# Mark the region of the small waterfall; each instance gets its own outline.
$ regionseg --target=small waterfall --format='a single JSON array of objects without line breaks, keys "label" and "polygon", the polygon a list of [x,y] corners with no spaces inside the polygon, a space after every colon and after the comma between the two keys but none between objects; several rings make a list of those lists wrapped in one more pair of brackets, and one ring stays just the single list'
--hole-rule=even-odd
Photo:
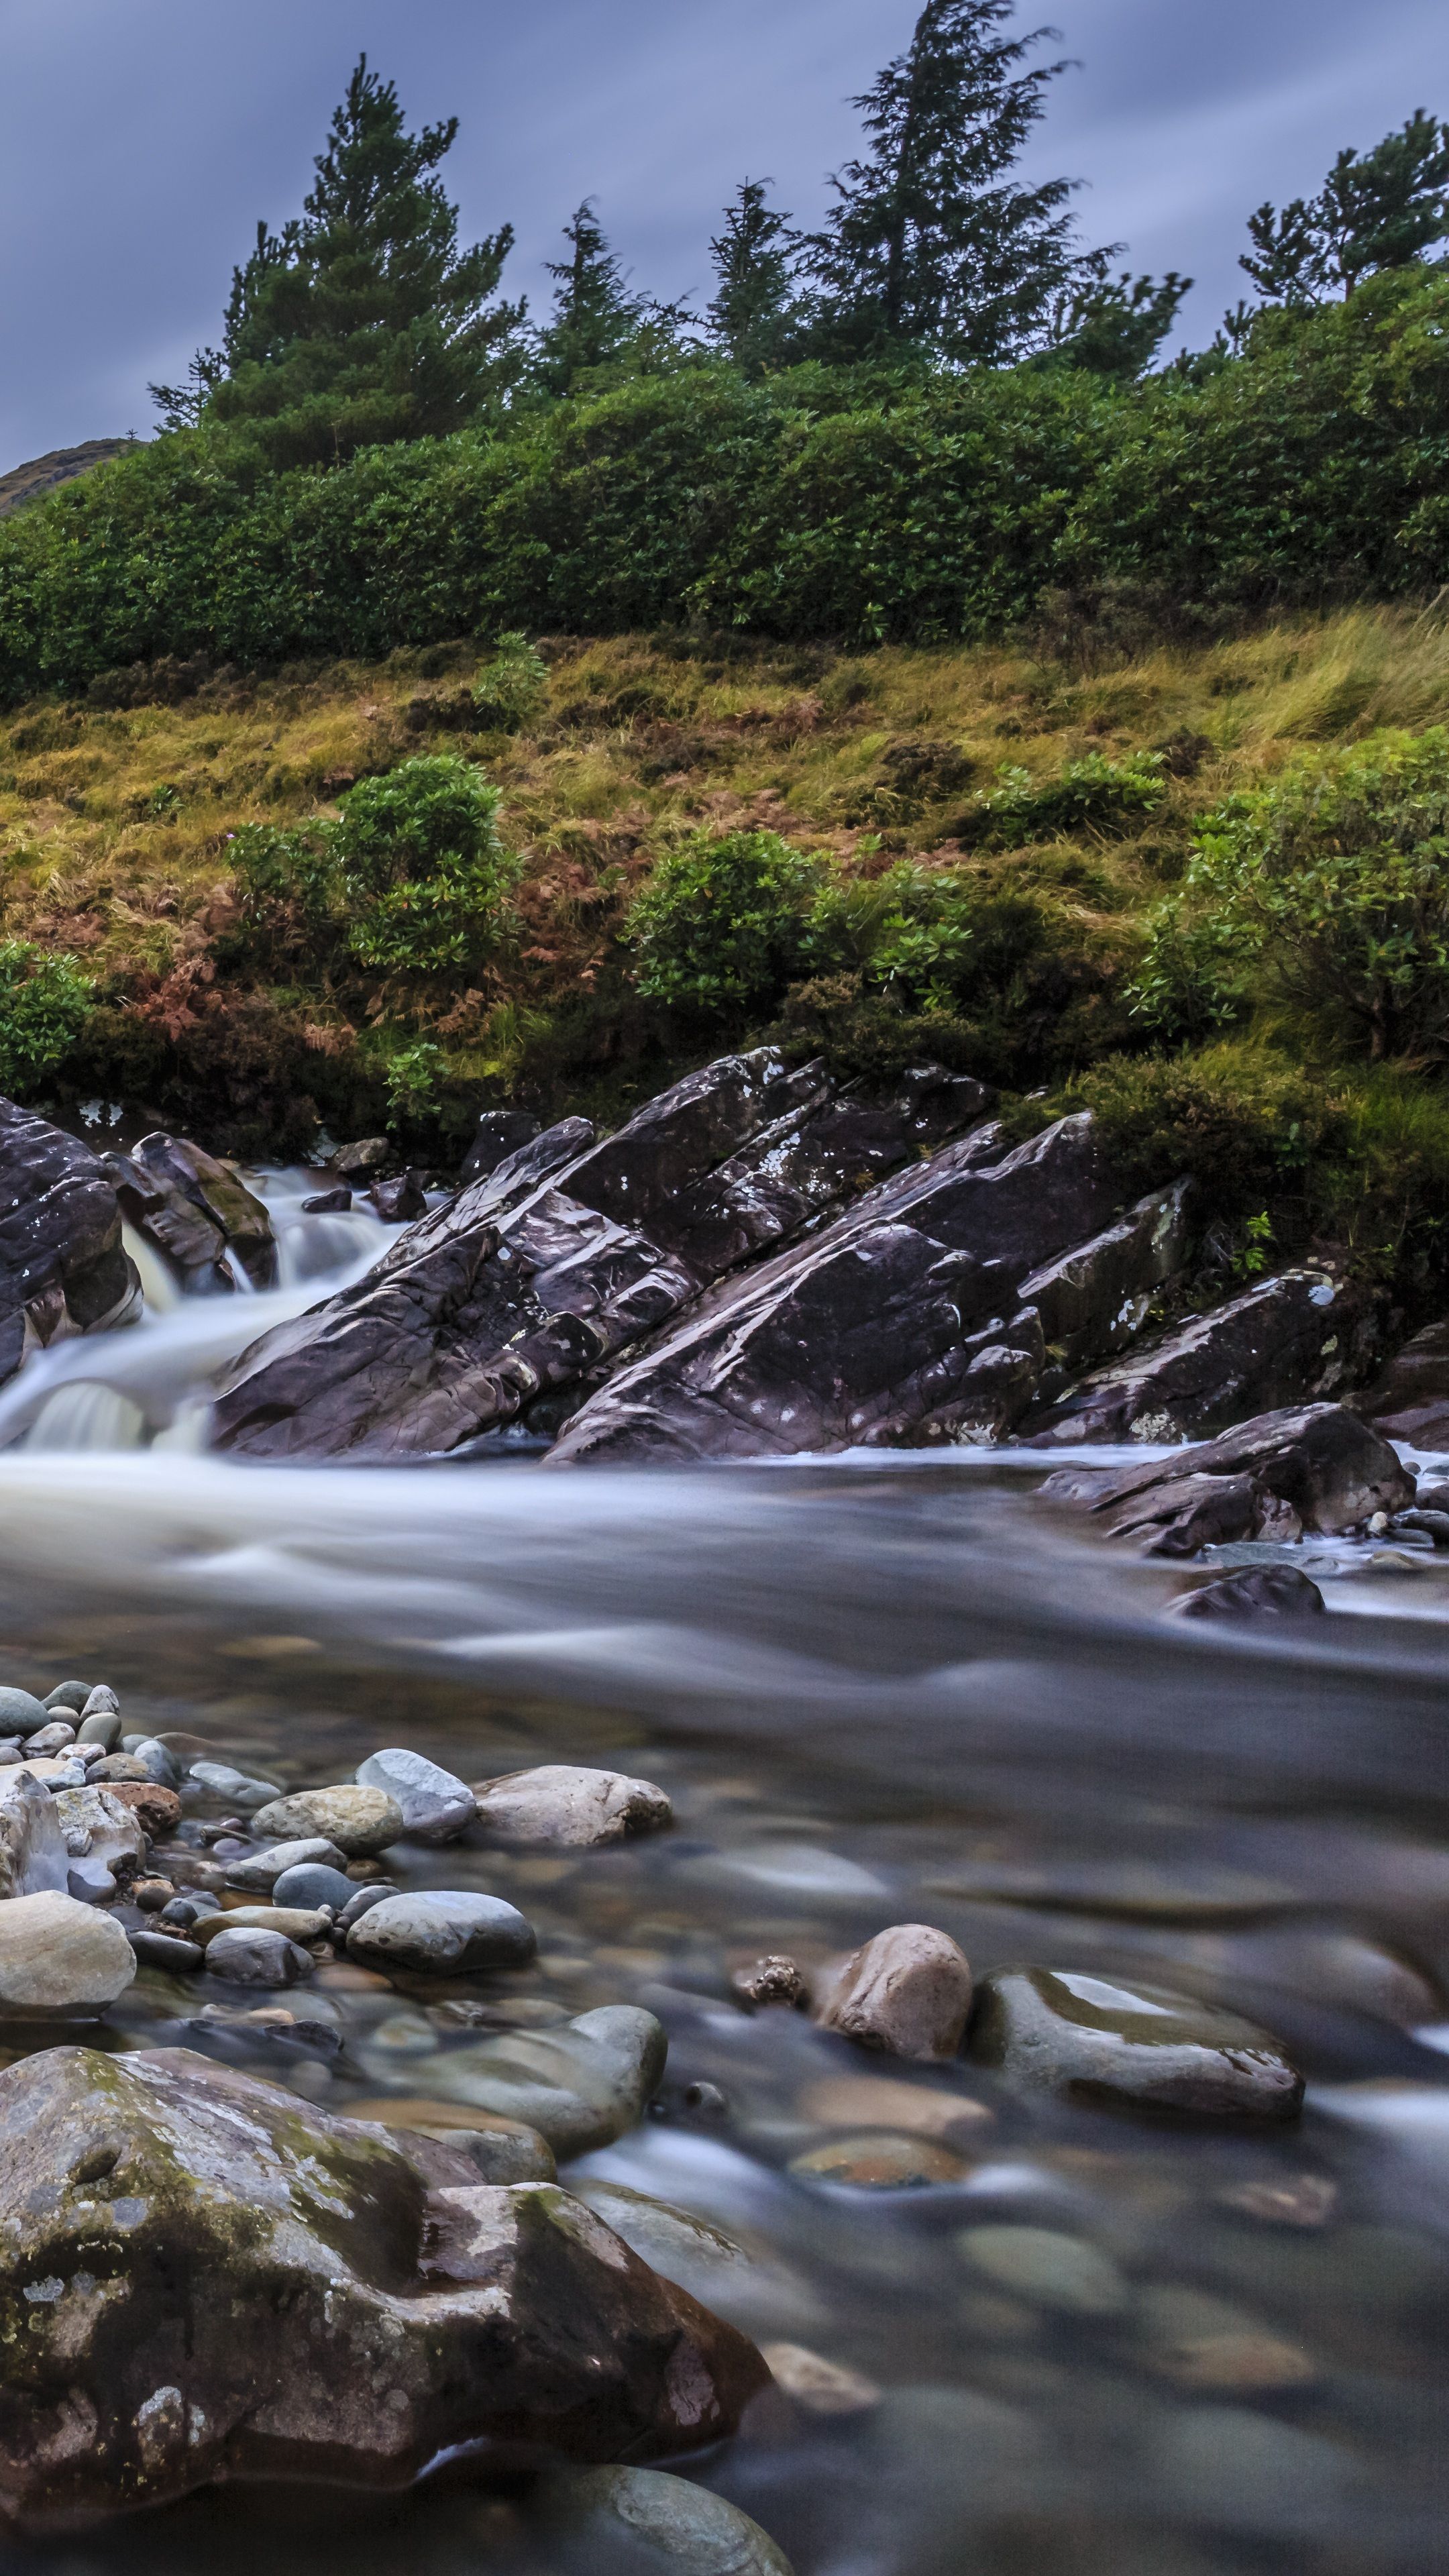
[{"label": "small waterfall", "polygon": [[122,1221],[122,1243],[140,1278],[146,1310],[149,1314],[158,1315],[172,1311],[180,1302],[184,1293],[161,1253],[128,1222]]},{"label": "small waterfall", "polygon": [[56,1387],[44,1400],[20,1443],[28,1450],[69,1451],[107,1451],[136,1449],[146,1445],[147,1419],[141,1407],[114,1387],[85,1378]]}]

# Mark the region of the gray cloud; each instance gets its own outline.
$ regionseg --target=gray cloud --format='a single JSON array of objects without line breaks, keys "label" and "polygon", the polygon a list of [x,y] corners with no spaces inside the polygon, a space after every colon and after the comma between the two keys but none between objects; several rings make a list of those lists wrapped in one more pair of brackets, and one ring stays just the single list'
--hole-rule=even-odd
[{"label": "gray cloud", "polygon": [[[0,0],[6,78],[0,104],[0,465],[89,436],[150,427],[146,379],[175,372],[216,328],[230,273],[261,214],[276,221],[298,205],[331,108],[360,46],[397,81],[414,118],[459,113],[464,128],[448,168],[471,233],[511,218],[520,238],[510,282],[539,300],[562,218],[588,192],[638,281],[664,296],[708,293],[707,235],[740,176],[773,174],[783,202],[810,220],[826,203],[824,173],[851,151],[856,123],[846,102],[909,34],[910,0],[735,0],[727,12],[680,0],[534,0],[527,11],[490,0],[114,0]],[[1126,239],[1136,267],[1185,269],[1197,278],[1186,335],[1200,343],[1240,288],[1235,264],[1249,207],[1314,186],[1342,143],[1369,144],[1418,104],[1449,109],[1449,22],[1437,0],[1216,0],[1058,0],[1064,50],[1083,62],[1059,82],[1034,162],[1082,177],[1081,223],[1092,240]]]}]

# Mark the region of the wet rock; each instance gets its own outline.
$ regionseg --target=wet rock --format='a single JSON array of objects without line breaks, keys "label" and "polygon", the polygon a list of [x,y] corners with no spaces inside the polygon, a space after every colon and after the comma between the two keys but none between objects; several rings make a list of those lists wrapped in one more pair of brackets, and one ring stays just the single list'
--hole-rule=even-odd
[{"label": "wet rock", "polygon": [[140,1312],[140,1282],[121,1242],[121,1211],[103,1163],[88,1147],[32,1112],[0,1098],[0,1381],[12,1375],[28,1352],[66,1334],[114,1328]]},{"label": "wet rock", "polygon": [[347,1932],[371,1908],[384,1901],[394,1892],[390,1884],[354,1888],[337,1917],[337,1929]]},{"label": "wet rock", "polygon": [[428,2084],[444,2098],[518,2120],[539,2130],[562,2162],[609,2144],[638,2124],[661,2079],[667,2055],[667,2037],[654,2015],[632,2006],[607,2006],[546,2030],[516,2030],[442,2055],[429,2068]]},{"label": "wet rock", "polygon": [[148,1776],[159,1785],[177,1789],[185,1775],[181,1765],[169,1748],[154,1737],[141,1737],[130,1742],[126,1748],[143,1766]]},{"label": "wet rock", "polygon": [[1449,1447],[1449,1322],[1434,1322],[1413,1336],[1371,1385],[1349,1400],[1353,1407],[1387,1439],[1430,1451]]},{"label": "wet rock", "polygon": [[344,1144],[336,1148],[328,1158],[327,1165],[340,1179],[357,1180],[385,1169],[394,1158],[394,1148],[387,1137],[372,1137]]},{"label": "wet rock", "polygon": [[77,1742],[81,1744],[94,1744],[108,1753],[114,1753],[120,1744],[123,1721],[119,1710],[100,1710],[81,1717],[77,1730]]},{"label": "wet rock", "polygon": [[313,1908],[329,1905],[340,1916],[358,1892],[342,1871],[318,1862],[305,1862],[294,1865],[279,1873],[272,1885],[272,1894],[278,1906]]},{"label": "wet rock", "polygon": [[1226,1620],[1311,1617],[1326,1614],[1325,1598],[1315,1583],[1298,1569],[1284,1563],[1240,1569],[1179,1596],[1170,1606],[1173,1616],[1197,1620]]},{"label": "wet rock", "polygon": [[194,1936],[206,1948],[223,1930],[262,1930],[279,1933],[296,1944],[304,1946],[318,1941],[328,1929],[328,1919],[314,1909],[275,1904],[236,1907],[199,1915],[194,1921]]},{"label": "wet rock", "polygon": [[1360,2462],[1346,2448],[1322,2435],[1276,2420],[1253,2408],[1223,2404],[1165,2410],[1156,2424],[1148,2470],[1151,2494],[1162,2513],[1213,2529],[1336,2543],[1369,2509],[1373,2493]]},{"label": "wet rock", "polygon": [[68,1887],[69,1856],[57,1803],[40,1781],[23,1768],[0,1774],[0,1901],[49,1891],[64,1892]]},{"label": "wet rock", "polygon": [[43,1704],[46,1709],[78,1718],[84,1711],[89,1700],[92,1686],[78,1680],[61,1681],[46,1695]]},{"label": "wet rock", "polygon": [[407,1838],[431,1844],[443,1844],[454,1840],[477,1819],[473,1794],[461,1780],[419,1754],[403,1748],[389,1748],[369,1756],[359,1767],[356,1776],[359,1783],[391,1794],[402,1814]]},{"label": "wet rock", "polygon": [[796,2006],[805,2000],[807,1992],[806,1981],[797,1963],[788,1956],[773,1953],[733,1970],[730,1982],[743,2001],[757,2008],[776,2006]]},{"label": "wet rock", "polygon": [[1203,1438],[1251,1415],[1333,1393],[1352,1374],[1362,1305],[1325,1273],[1303,1270],[1280,1274],[1181,1326],[1128,1359],[1092,1371],[1069,1395],[1024,1423],[1022,1436],[1046,1443],[1091,1440],[1162,1442]]},{"label": "wet rock", "polygon": [[791,2160],[788,2170],[802,2179],[868,2190],[903,2190],[963,2181],[970,2169],[963,2159],[937,2142],[917,2136],[882,2133],[856,2135],[832,2141],[799,2154]]},{"label": "wet rock", "polygon": [[411,2155],[415,2140],[426,2137],[455,2148],[469,2158],[481,2180],[498,2184],[557,2179],[555,2155],[540,2134],[524,2124],[423,2097],[386,2097],[349,2104],[348,2117],[373,2122],[388,2128]]},{"label": "wet rock", "polygon": [[351,1188],[343,1183],[331,1189],[315,1193],[300,1202],[301,1212],[308,1215],[319,1215],[349,1213],[352,1206],[353,1196]]},{"label": "wet rock", "polygon": [[218,1161],[190,1141],[158,1131],[145,1137],[128,1155],[108,1154],[104,1163],[126,1217],[172,1262],[189,1291],[232,1292],[237,1284],[231,1264],[235,1260],[254,1289],[272,1286],[276,1267],[275,1245],[267,1209],[241,1182],[234,1165]]},{"label": "wet rock", "polygon": [[225,1801],[245,1812],[254,1811],[276,1800],[279,1794],[277,1783],[253,1778],[228,1765],[203,1758],[191,1762],[187,1777],[210,1797]]},{"label": "wet rock", "polygon": [[146,1838],[141,1817],[114,1789],[89,1784],[82,1788],[63,1790],[50,1801],[63,1837],[84,1836],[86,1856],[111,1876],[113,1894],[116,1878],[133,1876],[145,1864]]},{"label": "wet rock", "polygon": [[0,1687],[0,1728],[5,1735],[26,1739],[47,1727],[50,1722],[50,1712],[47,1706],[28,1692],[13,1686]]},{"label": "wet rock", "polygon": [[971,2266],[997,2286],[1039,2308],[1064,2315],[1118,2316],[1128,2307],[1128,2288],[1116,2264],[1101,2250],[1077,2236],[1036,2226],[989,2224],[962,2229],[955,2238],[956,2247]]},{"label": "wet rock", "polygon": [[1323,1405],[1262,1415],[1212,1442],[1127,1469],[1070,1467],[1057,1471],[1039,1489],[1044,1498],[1077,1505],[1101,1517],[1111,1536],[1136,1536],[1149,1554],[1184,1556],[1208,1545],[1253,1537],[1296,1538],[1306,1530],[1336,1534],[1360,1526],[1377,1510],[1396,1511],[1412,1497],[1412,1483],[1388,1443],[1339,1405]]},{"label": "wet rock", "polygon": [[1222,2205],[1261,2224],[1316,2231],[1326,2227],[1337,2213],[1340,2195],[1337,2184],[1326,2176],[1302,2174],[1283,2177],[1275,2174],[1225,2186],[1215,2195]]},{"label": "wet rock", "polygon": [[110,1758],[96,1769],[107,1774],[106,1784],[110,1795],[134,1812],[147,1834],[153,1837],[161,1837],[174,1832],[182,1817],[181,1802],[176,1792],[149,1780],[117,1779],[111,1776],[112,1763]]},{"label": "wet rock", "polygon": [[114,1918],[57,1890],[16,1896],[0,1907],[0,2015],[7,2017],[96,2017],[134,1978],[135,1962],[124,1930]]},{"label": "wet rock", "polygon": [[204,1963],[205,1953],[199,1945],[184,1937],[147,1926],[130,1930],[128,1937],[137,1961],[142,1965],[151,1966],[172,1974],[189,1974],[199,1972]]},{"label": "wet rock", "polygon": [[347,1933],[349,1955],[382,1969],[394,1965],[443,1975],[484,1967],[516,1967],[528,1964],[537,1948],[533,1928],[516,1908],[496,1897],[476,1892],[427,1890],[386,1897],[356,1918]]},{"label": "wet rock", "polygon": [[1021,1306],[1035,1309],[1054,1364],[1071,1372],[1105,1355],[1126,1349],[1140,1330],[1155,1291],[1182,1269],[1188,1242],[1187,1207],[1191,1183],[1183,1179],[1140,1200],[1114,1225],[1029,1274],[1018,1290]]},{"label": "wet rock", "polygon": [[235,1984],[275,1989],[288,1988],[311,1974],[313,1963],[308,1953],[283,1933],[270,1929],[227,1928],[219,1931],[205,1947],[205,1963],[209,1973]]},{"label": "wet rock", "polygon": [[1002,1344],[1005,1319],[1017,1314],[1019,1284],[1034,1269],[1096,1233],[1114,1212],[1114,1192],[1088,1116],[1066,1118],[1011,1152],[997,1128],[984,1127],[867,1192],[845,1215],[704,1301],[698,1312],[616,1376],[576,1414],[551,1454],[550,1464],[593,1458],[756,1456],[949,1438],[975,1410],[966,1375],[979,1352]]},{"label": "wet rock", "polygon": [[103,1756],[92,1768],[90,1775],[93,1780],[114,1784],[122,1783],[154,1787],[143,1764],[125,1752],[114,1752]]},{"label": "wet rock", "polygon": [[651,1783],[609,1771],[562,1765],[547,1765],[477,1783],[472,1791],[478,1822],[501,1839],[526,1844],[601,1846],[670,1824],[673,1806],[666,1794]]},{"label": "wet rock", "polygon": [[1271,2390],[1306,2386],[1320,2374],[1303,2347],[1273,2333],[1265,2324],[1220,2300],[1188,2286],[1147,2288],[1138,2301],[1137,2317],[1145,2364],[1155,2374],[1180,2387],[1203,2390]]},{"label": "wet rock", "polygon": [[880,2387],[862,2374],[830,2360],[806,2347],[788,2342],[772,2342],[762,2347],[763,2356],[777,2385],[809,2414],[830,2420],[868,2412],[880,2402]]},{"label": "wet rock", "polygon": [[403,1814],[395,1798],[381,1789],[353,1784],[340,1785],[285,1795],[261,1807],[251,1819],[254,1833],[286,1840],[316,1835],[329,1841],[348,1859],[369,1857],[402,1838],[404,1830]]},{"label": "wet rock", "polygon": [[901,2058],[936,2061],[952,2058],[959,2049],[971,2003],[972,1981],[968,1963],[956,1943],[932,1927],[908,1923],[881,1932],[845,1961],[825,1992],[818,1992],[815,2015],[821,2026],[841,2033],[861,2046]]},{"label": "wet rock", "polygon": [[888,2129],[960,2145],[967,2143],[992,2121],[990,2108],[970,2097],[869,2074],[821,2078],[809,2085],[799,2101],[803,2118],[831,2127]]},{"label": "wet rock", "polygon": [[386,1223],[409,1223],[426,1214],[427,1198],[420,1174],[410,1167],[401,1174],[390,1179],[377,1181],[370,1186],[368,1195],[378,1216]]},{"label": "wet rock", "polygon": [[534,1142],[541,1133],[540,1121],[529,1113],[515,1110],[489,1111],[480,1117],[473,1141],[463,1161],[460,1178],[464,1185],[490,1176],[505,1159]]},{"label": "wet rock", "polygon": [[[227,1883],[240,1890],[254,1890],[264,1894],[272,1890],[281,1876],[290,1869],[308,1866],[321,1866],[340,1875],[345,1855],[326,1836],[317,1835],[279,1842],[268,1850],[228,1864]],[[349,1881],[348,1894],[354,1893]]]},{"label": "wet rock", "polygon": [[999,2068],[1012,2087],[1121,2107],[1211,2117],[1287,2120],[1299,2115],[1304,2080],[1267,2033],[1238,2016],[1153,1985],[1117,1983],[1074,1970],[1024,1968],[996,1971],[982,1982],[969,2038],[972,2058]]},{"label": "wet rock", "polygon": [[[0,2389],[0,2481],[12,2513],[74,2515],[166,2501],[203,2484],[245,2476],[401,2486],[446,2448],[469,2442],[531,2443],[577,2458],[694,2448],[727,2434],[767,2373],[754,2347],[640,2262],[583,2206],[551,2186],[485,2187],[460,2153],[448,2181],[430,2185],[385,2131],[318,2112],[294,2095],[178,2049],[113,2056],[68,2047],[24,2060],[0,2076],[0,2218],[7,2240],[5,2331],[25,2360]],[[106,2244],[106,2296],[90,2300],[77,2285]],[[23,2302],[21,2283],[61,2283],[55,2298]],[[56,2440],[56,2424],[82,2427],[84,2439]],[[36,2172],[55,2178],[38,2196]]]},{"label": "wet rock", "polygon": [[662,2576],[792,2576],[791,2565],[762,2528],[740,2510],[704,2488],[661,2472],[630,2467],[597,2469],[553,2480],[546,2508],[554,2527],[595,2576],[618,2576],[647,2566]]}]

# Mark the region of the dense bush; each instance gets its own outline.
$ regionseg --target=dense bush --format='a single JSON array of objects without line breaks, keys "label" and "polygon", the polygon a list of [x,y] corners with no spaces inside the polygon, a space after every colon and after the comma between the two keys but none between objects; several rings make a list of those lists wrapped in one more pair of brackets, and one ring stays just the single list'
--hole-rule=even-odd
[{"label": "dense bush", "polygon": [[1038,781],[1020,766],[1005,769],[996,788],[978,798],[972,818],[982,837],[1003,848],[1021,848],[1035,841],[1085,830],[1103,836],[1122,834],[1158,808],[1164,792],[1164,755],[1144,751],[1123,764],[1094,753],[1064,766],[1057,779]]},{"label": "dense bush", "polygon": [[1158,915],[1134,999],[1143,1018],[1187,1029],[1228,1020],[1257,995],[1278,995],[1305,1009],[1375,1059],[1391,1054],[1438,1061],[1449,1055],[1449,732],[1437,728],[1420,735],[1382,733],[1327,760],[1304,761],[1263,788],[1231,798],[1201,825],[1181,891]]},{"label": "dense bush", "polygon": [[661,861],[627,916],[623,934],[638,956],[637,986],[644,997],[693,1012],[729,1016],[773,1004],[806,960],[806,915],[822,879],[819,864],[769,831],[742,831],[718,837],[697,833]]},{"label": "dense bush", "polygon": [[508,630],[499,636],[491,659],[481,668],[474,682],[473,699],[479,722],[485,729],[515,734],[540,712],[547,695],[549,678],[548,667],[521,630]]},{"label": "dense bush", "polygon": [[93,987],[72,957],[44,952],[23,939],[0,940],[0,1092],[27,1098],[72,1050],[92,1007]]},{"label": "dense bush", "polygon": [[361,780],[344,798],[339,821],[327,828],[327,848],[335,864],[348,919],[347,944],[358,964],[374,970],[428,973],[474,966],[494,947],[506,916],[506,894],[516,881],[520,864],[502,843],[496,820],[501,797],[472,763],[456,756],[443,755],[407,761],[385,775]]}]

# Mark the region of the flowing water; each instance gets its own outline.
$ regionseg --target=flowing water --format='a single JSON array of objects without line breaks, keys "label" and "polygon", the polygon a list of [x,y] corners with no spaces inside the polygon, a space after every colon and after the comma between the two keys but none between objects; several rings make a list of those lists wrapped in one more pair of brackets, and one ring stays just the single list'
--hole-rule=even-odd
[{"label": "flowing water", "polygon": [[[697,2214],[745,2248],[690,2284],[758,2337],[802,2343],[872,2381],[879,2401],[835,2418],[764,2408],[736,2441],[679,2468],[753,2512],[809,2576],[1371,2576],[1445,2568],[1444,2320],[1449,2306],[1449,1626],[1449,1560],[1322,1544],[1310,1558],[1336,1615],[1299,1631],[1233,1634],[1163,1620],[1180,1575],[1087,1540],[1029,1497],[1042,1461],[1011,1452],[687,1472],[542,1471],[528,1451],[450,1467],[249,1469],[203,1455],[206,1377],[259,1330],[367,1266],[386,1235],[370,1218],[301,1219],[298,1175],[265,1180],[283,1236],[282,1285],[265,1295],[178,1300],[157,1268],[140,1326],[41,1354],[0,1398],[0,1586],[10,1679],[42,1691],[71,1671],[112,1680],[131,1726],[191,1728],[244,1768],[296,1784],[346,1777],[375,1746],[408,1743],[471,1780],[548,1758],[606,1762],[659,1780],[675,1802],[673,1831],[610,1851],[517,1856],[481,1848],[393,1854],[410,1883],[484,1885],[524,1906],[540,1935],[535,1969],[450,1989],[506,2016],[642,2001],[670,2030],[669,2072],[646,2125],[568,2172],[604,2209],[620,2184]],[[1302,2124],[1269,2133],[1172,2127],[1013,2099],[968,2061],[910,2082],[955,2104],[956,2178],[913,2191],[865,2190],[791,2170],[815,2146],[883,2123],[859,2086],[896,2073],[786,2011],[741,2011],[728,1972],[761,1951],[818,1961],[897,1921],[951,1932],[979,1972],[1015,1959],[1182,1988],[1266,2023],[1310,2078]],[[263,2568],[383,2576],[600,2576],[539,2524],[529,2492],[453,2463],[405,2498],[291,2488],[233,2490],[100,2530],[8,2545],[3,2564],[90,2576]],[[338,1993],[345,2047],[229,2040],[230,2058],[332,2109],[429,2092],[429,2067],[472,2036],[418,1979],[385,1996]],[[146,1971],[109,2019],[107,2045],[224,2045],[194,2029],[199,1985]],[[1000,2227],[1033,2229],[1050,2277],[1002,2271]]]}]

